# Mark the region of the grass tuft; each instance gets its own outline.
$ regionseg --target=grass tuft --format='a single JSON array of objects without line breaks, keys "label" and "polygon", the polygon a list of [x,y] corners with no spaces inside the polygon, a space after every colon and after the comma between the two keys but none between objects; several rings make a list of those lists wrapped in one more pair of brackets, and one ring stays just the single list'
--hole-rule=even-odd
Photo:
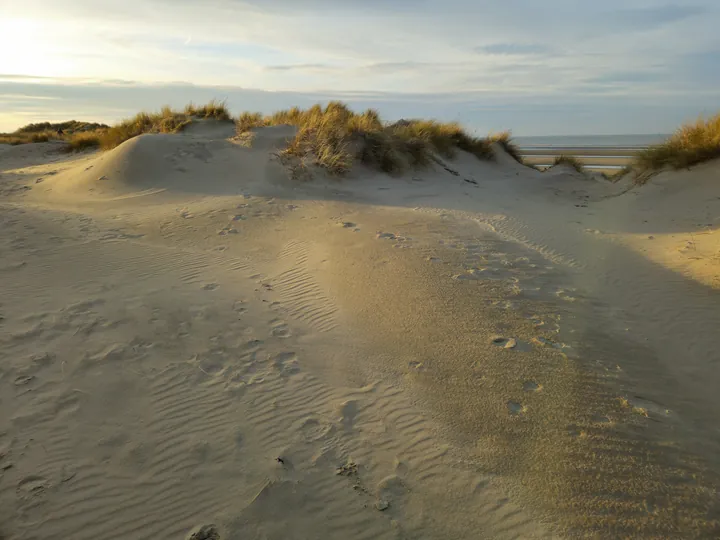
[{"label": "grass tuft", "polygon": [[633,166],[639,177],[648,177],[642,173],[653,173],[666,168],[679,169],[687,168],[700,163],[714,159],[720,158],[720,113],[707,120],[700,118],[694,123],[682,126],[669,138],[665,142],[642,151],[636,156]]},{"label": "grass tuft", "polygon": [[185,116],[198,118],[209,119],[210,118],[221,121],[231,121],[232,119],[225,102],[213,99],[203,106],[195,106],[192,102],[185,107],[184,112]]},{"label": "grass tuft", "polygon": [[587,172],[584,166],[580,160],[573,156],[561,155],[556,157],[553,163],[553,166],[564,165],[571,167],[578,172],[584,174]]},{"label": "grass tuft", "polygon": [[[324,107],[318,104],[304,110],[296,107],[264,117],[258,113],[242,113],[236,121],[238,134],[242,134],[258,126],[291,125],[298,128],[297,134],[284,152],[284,156],[293,156],[302,159],[304,164],[314,164],[328,169],[331,173],[340,175],[349,171],[355,161],[390,174],[397,174],[409,167],[424,167],[433,163],[433,153],[452,159],[459,150],[464,150],[483,160],[494,160],[491,139],[471,137],[458,123],[445,123],[432,120],[403,120],[390,124],[384,123],[376,110],[370,109],[357,114],[342,102],[332,101]],[[509,133],[505,139],[509,145]]]},{"label": "grass tuft", "polygon": [[74,134],[67,139],[68,144],[63,149],[63,151],[68,153],[81,151],[89,149],[98,148],[101,143],[101,138],[105,131],[88,131],[86,132],[79,132]]},{"label": "grass tuft", "polygon": [[242,134],[247,132],[254,128],[266,125],[266,122],[261,113],[257,113],[243,112],[238,118],[236,122],[237,130],[237,134]]},{"label": "grass tuft", "polygon": [[51,123],[47,122],[28,124],[11,133],[0,134],[0,144],[5,144],[16,145],[54,141],[67,141],[77,134],[82,133],[99,131],[109,128],[103,124],[83,122],[73,120],[60,123]]},{"label": "grass tuft", "polygon": [[199,107],[192,104],[187,105],[183,112],[176,111],[165,105],[159,112],[155,113],[142,112],[113,126],[100,136],[100,146],[104,149],[111,149],[134,137],[147,133],[179,133],[192,123],[193,119],[215,119],[221,121],[230,121],[230,116],[224,103],[213,100],[206,105]]},{"label": "grass tuft", "polygon": [[503,149],[503,150],[519,163],[525,165],[521,155],[520,149],[512,142],[511,131],[505,131],[498,133],[488,135],[488,140],[492,143],[498,143]]}]

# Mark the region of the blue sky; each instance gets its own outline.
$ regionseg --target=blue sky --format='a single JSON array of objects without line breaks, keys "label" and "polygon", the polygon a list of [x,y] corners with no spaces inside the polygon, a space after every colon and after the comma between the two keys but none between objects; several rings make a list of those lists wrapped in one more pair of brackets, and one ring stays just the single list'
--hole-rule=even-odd
[{"label": "blue sky", "polygon": [[12,130],[25,122],[74,118],[111,122],[144,109],[224,98],[233,111],[274,109],[342,98],[356,108],[375,107],[389,120],[413,115],[460,121],[481,132],[511,128],[516,135],[647,133],[668,132],[684,121],[720,111],[720,3],[716,0],[687,0],[673,3],[656,0],[503,0],[122,0],[0,0],[0,32],[6,44],[0,60],[0,131]]}]

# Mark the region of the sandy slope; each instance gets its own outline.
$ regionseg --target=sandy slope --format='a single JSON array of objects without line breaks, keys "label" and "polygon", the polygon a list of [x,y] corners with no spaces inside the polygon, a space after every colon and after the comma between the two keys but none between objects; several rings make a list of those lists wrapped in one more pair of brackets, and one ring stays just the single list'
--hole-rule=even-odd
[{"label": "sandy slope", "polygon": [[[272,153],[290,133],[285,127],[257,131],[250,147],[216,124],[206,122],[178,136],[145,135],[107,153],[61,158],[39,145],[24,154],[0,154],[0,276],[0,532],[8,538],[182,538],[195,526],[215,523],[222,538],[390,538],[711,537],[718,534],[720,447],[717,346],[720,197],[716,163],[682,175],[668,175],[639,190],[583,178],[564,168],[540,174],[503,157],[495,165],[462,156],[444,168],[393,179],[358,169],[347,181],[292,182]],[[682,244],[691,232],[695,246],[690,257]]]}]

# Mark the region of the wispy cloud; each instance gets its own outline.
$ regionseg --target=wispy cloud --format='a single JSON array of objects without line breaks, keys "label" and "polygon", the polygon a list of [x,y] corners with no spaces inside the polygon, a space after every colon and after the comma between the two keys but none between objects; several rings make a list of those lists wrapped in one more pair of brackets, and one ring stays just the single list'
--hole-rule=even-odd
[{"label": "wispy cloud", "polygon": [[707,13],[708,9],[707,6],[687,4],[668,4],[659,6],[634,9],[626,9],[615,11],[613,18],[624,27],[631,30],[644,30],[651,29],[678,22]]},{"label": "wispy cloud", "polygon": [[475,48],[475,52],[497,55],[509,55],[513,56],[522,55],[541,55],[550,53],[553,50],[548,45],[538,44],[508,43],[497,43],[493,44],[480,46]]},{"label": "wispy cloud", "polygon": [[626,84],[656,82],[667,79],[668,75],[665,71],[613,71],[601,75],[585,79],[585,82],[604,84],[608,83],[619,84]]},{"label": "wispy cloud", "polygon": [[272,71],[327,71],[337,69],[337,66],[333,66],[328,64],[314,63],[305,63],[303,64],[275,65],[264,66],[263,70]]},{"label": "wispy cloud", "polygon": [[19,101],[23,102],[28,101],[55,101],[61,99],[55,96],[47,96],[27,94],[20,94],[0,93],[0,102],[4,102]]}]

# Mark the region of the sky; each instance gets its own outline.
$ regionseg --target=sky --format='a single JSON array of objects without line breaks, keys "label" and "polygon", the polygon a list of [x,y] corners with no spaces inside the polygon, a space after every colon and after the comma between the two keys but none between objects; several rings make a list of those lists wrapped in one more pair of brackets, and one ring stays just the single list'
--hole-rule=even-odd
[{"label": "sky", "polygon": [[268,113],[278,109],[340,99],[356,109],[375,108],[388,120],[417,117],[457,120],[478,133],[511,129],[515,135],[625,134],[668,133],[683,122],[720,111],[720,0],[711,0],[542,0],[230,0],[0,0],[0,31],[4,44],[0,62],[0,131],[10,131],[28,122],[76,120],[114,122],[142,110],[204,102],[212,98],[224,100],[235,114],[247,110]]}]

